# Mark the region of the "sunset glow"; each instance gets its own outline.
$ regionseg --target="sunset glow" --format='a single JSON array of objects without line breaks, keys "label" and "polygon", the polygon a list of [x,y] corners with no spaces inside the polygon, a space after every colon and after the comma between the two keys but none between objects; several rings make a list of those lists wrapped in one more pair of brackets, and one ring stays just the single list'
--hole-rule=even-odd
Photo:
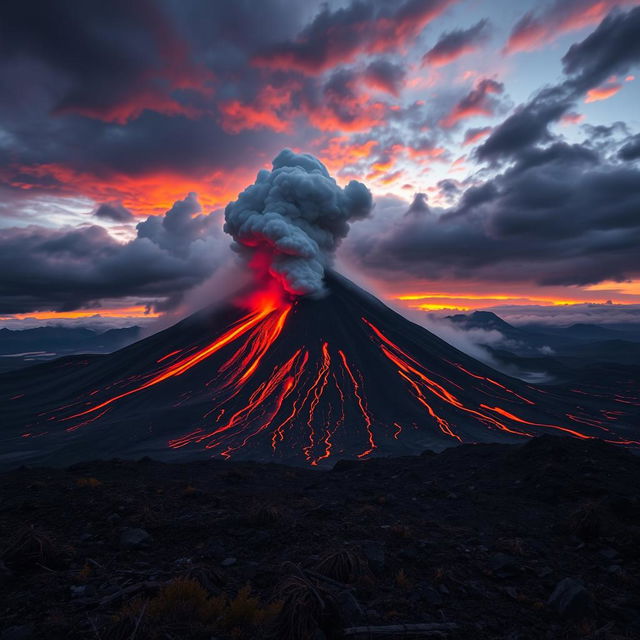
[{"label": "sunset glow", "polygon": [[[177,5],[114,8],[112,39],[101,39],[103,24],[91,10],[77,15],[66,7],[42,11],[42,42],[11,40],[0,75],[7,92],[0,138],[0,262],[7,279],[1,313],[6,322],[28,318],[48,323],[93,317],[139,320],[191,308],[191,293],[236,259],[224,230],[224,210],[284,148],[316,157],[342,189],[359,180],[371,191],[375,208],[340,239],[338,258],[355,274],[370,279],[386,298],[423,311],[468,311],[505,305],[550,308],[586,304],[640,304],[635,286],[608,284],[640,277],[630,244],[636,236],[637,178],[639,152],[636,107],[640,100],[635,42],[640,0],[524,1],[508,11],[491,11],[490,5],[452,0],[321,3],[303,3],[288,8],[268,2],[260,11],[192,0],[192,11]],[[20,33],[28,21],[8,19],[7,33]],[[77,56],[78,34],[86,34],[85,56]],[[403,292],[425,292],[422,299],[401,299]],[[319,199],[319,211],[336,203]]]}]

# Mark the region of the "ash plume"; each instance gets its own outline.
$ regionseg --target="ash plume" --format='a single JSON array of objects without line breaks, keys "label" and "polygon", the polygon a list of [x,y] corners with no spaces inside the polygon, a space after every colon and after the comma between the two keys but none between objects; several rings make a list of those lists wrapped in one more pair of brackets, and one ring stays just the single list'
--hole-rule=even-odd
[{"label": "ash plume", "polygon": [[341,188],[318,159],[309,154],[298,154],[286,148],[273,160],[271,171],[261,170],[258,174],[255,183],[244,190],[237,199],[226,206],[224,230],[234,238],[233,248],[251,260],[265,257],[269,273],[282,282],[286,290],[297,295],[319,295],[324,291],[323,280],[325,268],[332,263],[334,253],[339,243],[348,234],[350,222],[368,217],[372,208],[372,196],[366,185],[352,180],[345,188]]}]

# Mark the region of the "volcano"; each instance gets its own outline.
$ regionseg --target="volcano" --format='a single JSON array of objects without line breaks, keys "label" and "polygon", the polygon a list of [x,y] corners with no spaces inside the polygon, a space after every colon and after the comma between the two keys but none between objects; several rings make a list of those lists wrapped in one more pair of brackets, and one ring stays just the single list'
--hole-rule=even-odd
[{"label": "volcano", "polygon": [[231,303],[201,311],[169,328],[107,356],[70,357],[0,376],[1,428],[0,462],[4,467],[23,463],[60,465],[93,458],[150,456],[173,461],[202,457],[279,462],[298,465],[327,466],[342,458],[364,459],[376,455],[416,454],[428,448],[438,450],[461,443],[512,442],[549,432],[582,439],[599,438],[625,446],[640,446],[636,436],[640,403],[632,385],[610,394],[576,389],[537,387],[504,375],[467,356],[336,273],[328,272],[325,277],[326,295],[318,298],[254,294],[242,305]]}]

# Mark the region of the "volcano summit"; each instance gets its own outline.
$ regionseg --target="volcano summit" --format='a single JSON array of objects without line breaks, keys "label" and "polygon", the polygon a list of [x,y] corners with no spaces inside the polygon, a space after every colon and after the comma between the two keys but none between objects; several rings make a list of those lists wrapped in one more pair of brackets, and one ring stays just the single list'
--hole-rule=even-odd
[{"label": "volcano summit", "polygon": [[63,464],[89,458],[151,455],[171,460],[200,456],[273,461],[316,466],[332,464],[337,458],[364,458],[374,455],[419,453],[426,448],[440,449],[464,442],[512,441],[550,432],[582,439],[597,437],[626,446],[638,446],[633,430],[640,414],[640,402],[633,384],[612,394],[535,387],[493,371],[398,314],[330,269],[335,248],[348,232],[350,222],[368,216],[371,210],[371,195],[364,185],[353,180],[342,190],[315,157],[284,150],[274,159],[272,171],[259,171],[256,181],[225,209],[225,230],[233,236],[235,248],[256,273],[256,284],[236,300],[201,311],[170,328],[108,356],[69,358],[0,377],[1,464],[28,463]]}]

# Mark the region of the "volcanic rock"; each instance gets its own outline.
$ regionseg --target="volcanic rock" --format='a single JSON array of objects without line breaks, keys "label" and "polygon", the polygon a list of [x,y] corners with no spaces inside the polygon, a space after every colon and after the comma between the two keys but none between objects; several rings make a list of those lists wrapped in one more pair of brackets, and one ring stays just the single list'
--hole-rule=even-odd
[{"label": "volcanic rock", "polygon": [[127,528],[122,531],[120,536],[119,543],[123,549],[132,549],[146,545],[152,541],[150,534],[145,530],[138,528]]},{"label": "volcanic rock", "polygon": [[592,597],[586,589],[582,581],[567,577],[558,583],[555,588],[548,601],[548,605],[556,611],[561,617],[578,619],[586,617],[591,614],[592,601]]}]

